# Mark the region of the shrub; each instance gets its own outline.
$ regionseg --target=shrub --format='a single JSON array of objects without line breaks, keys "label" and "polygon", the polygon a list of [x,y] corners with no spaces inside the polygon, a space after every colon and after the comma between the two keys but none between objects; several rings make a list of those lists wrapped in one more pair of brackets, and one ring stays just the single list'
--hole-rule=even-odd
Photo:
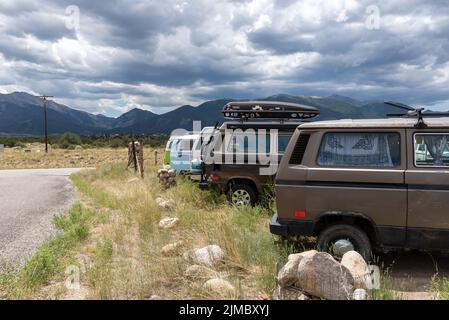
[{"label": "shrub", "polygon": [[82,143],[82,141],[80,137],[73,133],[67,132],[62,135],[61,135],[57,141],[57,145],[58,144],[60,148],[65,149],[71,149],[75,147],[77,145],[81,145]]}]

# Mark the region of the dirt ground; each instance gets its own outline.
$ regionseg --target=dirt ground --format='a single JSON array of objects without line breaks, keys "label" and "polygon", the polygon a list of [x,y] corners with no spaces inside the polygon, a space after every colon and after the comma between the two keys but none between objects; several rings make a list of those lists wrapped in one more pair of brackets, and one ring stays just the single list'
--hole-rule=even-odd
[{"label": "dirt ground", "polygon": [[[50,150],[48,154],[45,153],[45,148],[43,144],[31,144],[22,149],[7,148],[0,155],[0,169],[28,169],[51,168],[83,168],[96,167],[105,164],[118,163],[127,161],[127,148],[115,149],[105,148],[82,149],[70,150],[56,149]],[[145,160],[155,161],[155,151],[149,148],[144,151]],[[159,151],[157,156],[159,164],[163,159],[162,151]]]},{"label": "dirt ground", "polygon": [[449,256],[446,254],[430,252],[425,252],[413,250],[404,252],[391,252],[387,254],[381,254],[379,257],[379,265],[388,270],[392,280],[394,288],[403,299],[417,300],[424,299],[433,299],[434,297],[429,292],[432,281],[436,278],[449,278]]}]

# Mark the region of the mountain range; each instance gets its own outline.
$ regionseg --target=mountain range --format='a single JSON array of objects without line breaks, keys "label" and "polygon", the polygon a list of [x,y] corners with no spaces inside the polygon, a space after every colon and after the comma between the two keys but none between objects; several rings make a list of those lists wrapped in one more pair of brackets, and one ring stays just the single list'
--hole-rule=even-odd
[{"label": "mountain range", "polygon": [[[175,129],[180,128],[191,130],[193,121],[201,121],[202,126],[213,126],[218,122],[222,123],[224,119],[221,113],[223,106],[233,99],[220,99],[206,102],[198,106],[185,105],[164,114],[159,115],[152,112],[140,109],[133,109],[116,118],[108,117],[77,110],[53,101],[48,102],[48,129],[50,134],[61,134],[68,131],[83,135],[116,134],[160,134],[167,134]],[[350,118],[358,119],[363,118],[382,118],[388,113],[398,113],[397,109],[386,105],[381,101],[360,101],[340,95],[334,95],[327,97],[316,97],[296,96],[284,94],[279,94],[256,100],[266,100],[298,103],[318,107],[321,113],[318,119],[323,120]],[[22,92],[15,92],[8,94],[0,94],[0,135],[43,135],[43,111],[42,100],[38,97]]]}]

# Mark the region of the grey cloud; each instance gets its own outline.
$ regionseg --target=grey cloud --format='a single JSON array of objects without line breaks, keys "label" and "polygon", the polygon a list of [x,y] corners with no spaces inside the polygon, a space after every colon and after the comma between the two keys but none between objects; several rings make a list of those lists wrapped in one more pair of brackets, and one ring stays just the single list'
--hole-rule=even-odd
[{"label": "grey cloud", "polygon": [[[449,101],[449,38],[449,8],[444,1],[360,1],[356,7],[348,6],[343,20],[336,19],[345,7],[345,0],[331,9],[326,1],[308,13],[304,11],[311,2],[273,0],[273,5],[259,1],[200,0],[191,2],[181,0],[157,1],[99,1],[77,0],[50,1],[2,0],[0,4],[0,63],[4,58],[4,66],[0,73],[0,88],[14,85],[27,87],[36,92],[52,94],[81,109],[112,114],[136,105],[159,112],[181,105],[219,98],[255,98],[280,93],[326,96],[336,92],[360,99],[391,98],[413,104],[430,104]],[[80,9],[80,30],[70,30],[65,27],[65,7],[76,4]],[[365,28],[366,8],[374,3],[380,10],[381,22],[379,31]],[[257,25],[262,16],[270,20],[264,25]],[[310,19],[318,11],[320,19]]]}]

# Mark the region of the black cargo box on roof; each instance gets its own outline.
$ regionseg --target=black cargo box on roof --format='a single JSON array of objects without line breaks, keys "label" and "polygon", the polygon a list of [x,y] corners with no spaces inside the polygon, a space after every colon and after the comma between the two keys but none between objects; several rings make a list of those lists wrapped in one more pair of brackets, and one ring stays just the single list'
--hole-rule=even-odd
[{"label": "black cargo box on roof", "polygon": [[317,117],[320,113],[318,109],[314,107],[298,104],[273,101],[245,101],[243,102],[231,102],[224,106],[224,108],[222,112],[225,118],[250,120],[265,119],[303,120]]}]

